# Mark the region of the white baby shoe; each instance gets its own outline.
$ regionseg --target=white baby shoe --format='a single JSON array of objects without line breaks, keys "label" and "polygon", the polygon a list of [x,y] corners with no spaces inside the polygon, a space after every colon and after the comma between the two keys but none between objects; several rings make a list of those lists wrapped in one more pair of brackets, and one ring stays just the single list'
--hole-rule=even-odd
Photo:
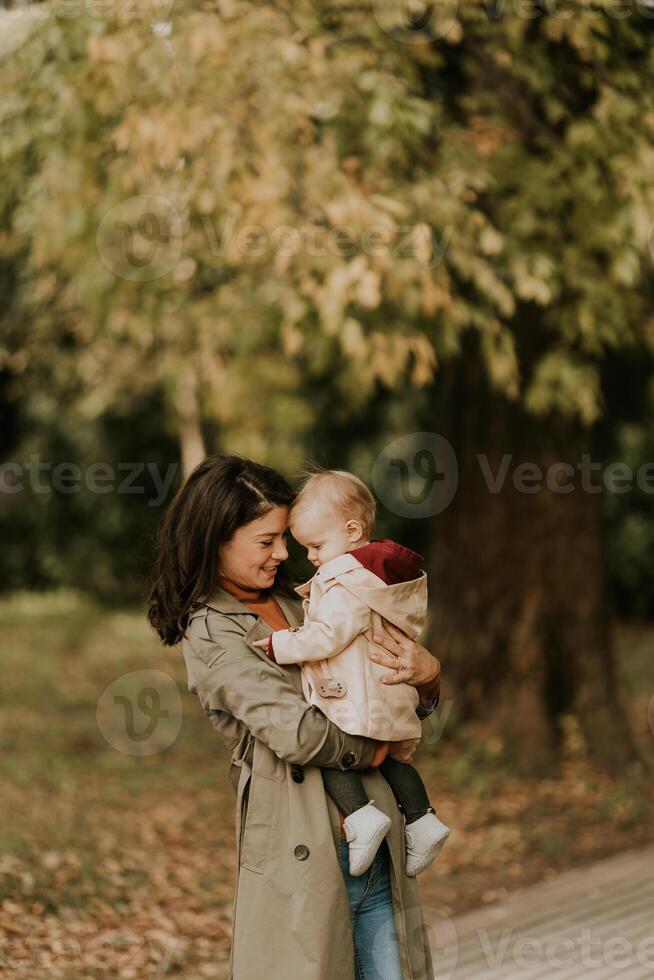
[{"label": "white baby shoe", "polygon": [[450,829],[439,820],[432,810],[405,827],[406,847],[406,874],[410,877],[415,877],[429,866],[440,851],[450,833]]},{"label": "white baby shoe", "polygon": [[344,827],[349,844],[349,871],[352,876],[360,876],[370,867],[380,844],[391,826],[391,820],[373,805],[374,801],[370,800],[367,804],[344,819]]}]

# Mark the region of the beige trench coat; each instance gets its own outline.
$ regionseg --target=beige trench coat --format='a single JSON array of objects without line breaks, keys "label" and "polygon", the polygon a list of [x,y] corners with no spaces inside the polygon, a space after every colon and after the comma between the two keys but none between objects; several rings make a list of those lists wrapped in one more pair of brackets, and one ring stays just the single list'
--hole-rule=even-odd
[{"label": "beige trench coat", "polygon": [[[345,734],[303,698],[299,667],[277,665],[251,644],[272,632],[264,621],[224,590],[220,589],[191,615],[182,647],[188,674],[189,690],[197,694],[214,728],[221,734],[231,754],[230,778],[236,794],[237,883],[234,898],[230,980],[354,980],[354,958],[349,903],[340,863],[340,825],[336,806],[325,793],[319,766],[360,769],[367,794],[393,822],[386,838],[390,852],[392,894],[404,980],[434,980],[432,962],[415,879],[406,877],[403,819],[388,784],[376,769],[370,769],[376,743],[366,737]],[[291,623],[298,626],[302,620],[301,602],[278,597],[278,603]],[[415,712],[423,718],[430,712],[419,705]]]}]

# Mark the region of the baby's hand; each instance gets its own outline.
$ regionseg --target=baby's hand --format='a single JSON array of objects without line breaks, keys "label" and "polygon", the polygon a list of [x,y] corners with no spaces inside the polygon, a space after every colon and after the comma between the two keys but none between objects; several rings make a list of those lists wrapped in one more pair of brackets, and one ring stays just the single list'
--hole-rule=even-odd
[{"label": "baby's hand", "polygon": [[407,739],[395,742],[391,742],[389,748],[388,755],[398,761],[406,763],[410,763],[413,759],[416,750],[421,741],[418,737],[414,739]]},{"label": "baby's hand", "polygon": [[257,648],[264,649],[268,650],[269,642],[269,638],[264,638],[264,639],[253,641],[252,645]]}]

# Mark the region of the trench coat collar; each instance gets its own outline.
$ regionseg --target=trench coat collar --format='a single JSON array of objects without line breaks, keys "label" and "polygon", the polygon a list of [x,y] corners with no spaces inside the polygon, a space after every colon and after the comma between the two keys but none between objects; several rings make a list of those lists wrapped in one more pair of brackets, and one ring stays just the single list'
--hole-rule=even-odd
[{"label": "trench coat collar", "polygon": [[204,600],[204,604],[210,607],[216,611],[228,615],[244,614],[257,615],[241,601],[226,590],[219,586],[208,599]]},{"label": "trench coat collar", "polygon": [[[246,615],[257,616],[258,614],[230,593],[221,587],[217,587],[213,594],[204,603],[218,612],[228,615]],[[298,625],[302,619],[302,613],[297,604],[297,600],[276,594],[273,590],[272,595],[291,625]]]},{"label": "trench coat collar", "polygon": [[[272,663],[276,670],[282,673],[288,669],[271,660],[265,652],[253,645],[255,641],[269,637],[273,631],[269,625],[254,611],[220,586],[215,591],[208,599],[204,600],[204,605],[226,616],[241,616],[246,615],[253,618],[251,624],[244,630],[243,639],[255,655],[268,664]],[[284,614],[290,626],[299,626],[303,619],[303,612],[300,603],[293,598],[277,595],[273,592],[273,597]]]}]

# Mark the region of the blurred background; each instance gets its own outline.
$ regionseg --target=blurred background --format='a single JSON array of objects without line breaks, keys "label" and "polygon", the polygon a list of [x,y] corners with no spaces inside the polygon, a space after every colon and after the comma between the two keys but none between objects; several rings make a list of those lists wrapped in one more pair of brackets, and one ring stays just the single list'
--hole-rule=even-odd
[{"label": "blurred background", "polygon": [[[379,502],[378,537],[392,537],[424,554],[431,580],[427,644],[442,661],[444,693],[416,759],[440,815],[454,829],[447,848],[419,882],[425,902],[449,916],[499,899],[515,888],[653,840],[654,580],[654,11],[650,4],[457,2],[176,0],[57,0],[0,8],[0,563],[1,659],[0,965],[14,977],[226,977],[234,870],[233,801],[222,744],[188,693],[180,652],[160,647],[145,623],[144,603],[157,525],[185,474],[208,452],[237,452],[278,468],[293,484],[308,461],[354,471],[372,487]],[[299,581],[309,576],[298,552],[292,556]]]}]

